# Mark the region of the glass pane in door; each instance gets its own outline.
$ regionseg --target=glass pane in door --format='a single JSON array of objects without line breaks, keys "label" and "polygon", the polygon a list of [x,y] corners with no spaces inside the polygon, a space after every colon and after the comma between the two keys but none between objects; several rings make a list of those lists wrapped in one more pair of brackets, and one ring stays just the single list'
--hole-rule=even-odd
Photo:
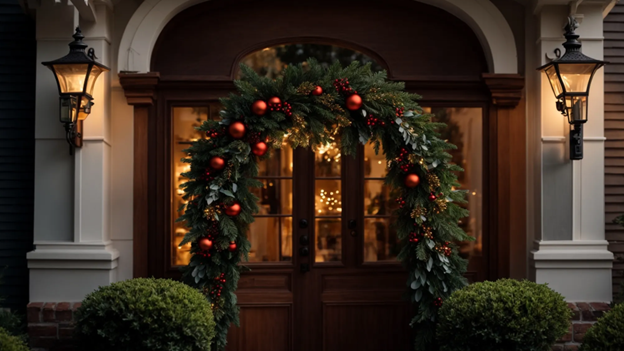
[{"label": "glass pane in door", "polygon": [[284,142],[280,150],[271,149],[269,158],[259,163],[259,174],[257,178],[263,185],[259,188],[250,189],[258,198],[259,213],[254,216],[255,222],[251,224],[247,235],[251,245],[249,256],[249,262],[275,262],[292,260],[292,225],[293,203],[293,149]]},{"label": "glass pane in door", "polygon": [[459,224],[464,231],[476,239],[471,242],[464,242],[460,244],[460,256],[469,259],[482,256],[483,244],[483,215],[482,211],[483,193],[483,113],[482,108],[432,108],[431,112],[435,114],[435,121],[445,123],[446,127],[440,130],[441,138],[457,146],[457,149],[447,151],[452,155],[452,162],[461,166],[465,171],[457,173],[460,189],[467,192],[467,203],[460,206],[467,208],[470,212],[469,216],[461,220]]},{"label": "glass pane in door", "polygon": [[342,163],[340,150],[335,142],[318,148],[315,152],[315,166],[314,197],[315,205],[314,209],[315,213],[315,262],[321,262],[342,261],[342,188],[341,175]]},{"label": "glass pane in door", "polygon": [[391,191],[391,187],[384,184],[384,179],[387,172],[387,164],[382,148],[376,155],[373,145],[369,143],[364,146],[364,187],[363,191],[364,199],[364,261],[369,262],[395,260],[399,250],[399,242],[397,237],[395,223],[392,213],[396,209],[395,194]]},{"label": "glass pane in door", "polygon": [[179,207],[186,202],[181,197],[185,194],[179,186],[188,180],[180,174],[190,171],[190,164],[180,161],[188,155],[182,151],[190,146],[192,142],[204,137],[200,132],[194,129],[197,127],[211,116],[217,115],[220,107],[218,103],[208,103],[203,106],[197,107],[173,107],[172,112],[171,166],[171,219],[172,227],[171,254],[171,261],[172,266],[185,265],[190,261],[190,244],[178,246],[189,229],[184,224],[175,220],[184,213],[178,211]]}]

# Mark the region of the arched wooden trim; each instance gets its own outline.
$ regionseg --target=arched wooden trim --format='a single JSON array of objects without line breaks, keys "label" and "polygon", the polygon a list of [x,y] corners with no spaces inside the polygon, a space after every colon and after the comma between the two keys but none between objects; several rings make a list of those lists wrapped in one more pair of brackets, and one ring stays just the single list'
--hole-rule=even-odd
[{"label": "arched wooden trim", "polygon": [[258,44],[243,51],[236,57],[235,62],[231,70],[231,78],[233,79],[238,71],[240,62],[247,56],[262,49],[287,44],[308,44],[331,45],[356,51],[366,55],[373,59],[378,64],[384,68],[388,73],[388,77],[392,77],[392,72],[389,66],[384,59],[384,58],[371,49],[354,43],[332,38],[320,37],[294,37],[290,38],[282,38],[278,40],[273,40]]}]

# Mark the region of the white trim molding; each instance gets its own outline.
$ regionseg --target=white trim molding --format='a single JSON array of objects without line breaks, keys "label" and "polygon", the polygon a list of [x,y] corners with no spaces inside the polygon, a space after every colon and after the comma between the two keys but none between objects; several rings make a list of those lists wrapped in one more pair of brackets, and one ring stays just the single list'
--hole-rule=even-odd
[{"label": "white trim molding", "polygon": [[[509,24],[497,7],[488,0],[417,0],[423,3],[440,8],[456,16],[470,26],[480,41],[487,59],[490,73],[503,74],[518,74],[518,62],[515,38]],[[135,12],[126,27],[122,37],[118,54],[117,70],[124,71],[149,72],[153,48],[163,28],[177,14],[190,7],[206,1],[207,0],[145,0]]]},{"label": "white trim molding", "polygon": [[99,287],[107,285],[117,280],[117,272],[119,253],[112,245],[111,241],[99,242],[41,242],[35,242],[36,249],[27,254],[28,266],[30,273],[30,301],[81,301],[85,296]]},{"label": "white trim molding", "polygon": [[535,282],[540,283],[548,283],[549,287],[562,294],[569,302],[610,302],[612,298],[611,271],[613,266],[613,255],[608,249],[608,242],[604,240],[564,240],[560,241],[535,241],[536,250],[532,251],[531,265],[535,272]]}]

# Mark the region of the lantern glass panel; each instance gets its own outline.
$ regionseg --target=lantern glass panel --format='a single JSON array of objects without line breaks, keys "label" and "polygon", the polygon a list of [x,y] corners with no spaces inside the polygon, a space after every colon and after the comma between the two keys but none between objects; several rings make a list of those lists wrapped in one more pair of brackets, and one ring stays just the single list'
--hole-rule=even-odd
[{"label": "lantern glass panel", "polygon": [[96,81],[98,77],[104,70],[96,65],[93,65],[91,72],[88,79],[87,88],[86,93],[92,96],[93,96],[92,91],[93,93],[94,86]]},{"label": "lantern glass panel", "polygon": [[85,120],[88,116],[90,113],[91,103],[91,99],[90,99],[86,96],[83,95],[81,100],[80,109],[78,115],[78,120]]},{"label": "lantern glass panel", "polygon": [[566,106],[569,124],[582,123],[586,122],[587,114],[587,96],[566,96]]},{"label": "lantern glass panel", "polygon": [[88,72],[89,64],[58,64],[54,66],[54,71],[57,77],[60,90],[62,94],[71,93],[81,93],[83,92],[85,80]]},{"label": "lantern glass panel", "polygon": [[562,87],[561,82],[557,74],[556,69],[554,65],[552,65],[546,69],[545,72],[546,73],[554,93],[556,97],[560,96],[563,92],[563,88]]},{"label": "lantern glass panel", "polygon": [[78,109],[78,105],[76,97],[72,96],[68,97],[61,98],[60,103],[60,121],[63,123],[75,123],[77,118]]},{"label": "lantern glass panel", "polygon": [[593,63],[587,64],[567,64],[561,63],[559,66],[560,75],[564,85],[565,91],[568,93],[587,93],[590,80],[593,73],[597,65]]}]

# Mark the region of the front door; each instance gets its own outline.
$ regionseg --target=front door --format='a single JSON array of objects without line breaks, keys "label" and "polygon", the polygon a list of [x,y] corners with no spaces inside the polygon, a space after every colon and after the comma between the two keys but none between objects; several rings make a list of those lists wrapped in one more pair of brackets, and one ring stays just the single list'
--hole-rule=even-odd
[{"label": "front door", "polygon": [[[328,350],[409,350],[411,306],[404,299],[406,273],[396,259],[400,246],[393,225],[392,211],[397,207],[396,196],[384,183],[386,164],[382,149],[377,155],[371,145],[360,146],[357,155],[343,156],[335,143],[312,149],[291,149],[285,141],[280,150],[273,150],[269,159],[261,162],[258,179],[264,185],[256,190],[260,209],[247,235],[252,245],[247,266],[251,270],[242,274],[237,293],[241,310],[239,327],[231,327],[228,350]],[[471,216],[463,220],[461,226],[478,240],[462,246],[462,254],[470,260],[468,276],[469,280],[482,280],[484,273],[481,221],[482,173],[482,108],[432,108],[438,119],[448,125],[441,132],[443,137],[459,147],[451,153],[454,161],[466,168],[459,178],[462,188],[469,190],[467,207],[471,210]],[[181,199],[177,188],[184,165],[175,163],[184,156],[181,151],[195,136],[193,126],[208,118],[218,118],[218,102],[192,107],[173,106],[170,111],[173,122],[172,214],[175,218]],[[173,223],[172,252],[173,263],[184,264],[188,259],[188,247],[176,245],[184,234],[184,223]]]},{"label": "front door", "polygon": [[[300,351],[367,350],[409,350],[411,305],[404,299],[406,273],[396,258],[400,248],[392,215],[398,195],[385,185],[386,161],[382,149],[377,155],[371,145],[360,146],[357,155],[342,156],[337,141],[333,144],[292,150],[285,141],[280,150],[272,150],[270,159],[261,162],[258,178],[263,187],[253,190],[259,199],[259,211],[247,234],[252,246],[245,266],[251,270],[242,274],[237,292],[240,308],[240,327],[231,327],[228,337],[228,351],[295,350]],[[484,109],[481,105],[451,107],[423,101],[426,110],[435,114],[437,120],[448,125],[440,131],[443,138],[459,147],[451,152],[454,161],[466,170],[457,176],[462,189],[468,190],[468,208],[472,213],[459,224],[477,240],[462,245],[461,254],[470,261],[467,277],[472,281],[485,279],[484,240],[482,217],[484,155]],[[170,262],[169,275],[175,277],[175,266],[187,264],[190,258],[189,245],[178,246],[186,231],[184,224],[175,222],[182,199],[179,185],[185,180],[180,176],[189,165],[178,161],[185,156],[183,150],[195,139],[203,137],[194,128],[207,119],[219,118],[220,105],[215,97],[226,95],[221,91],[207,91],[204,98],[190,100],[182,91],[162,92],[163,110],[170,127],[171,175],[171,243],[166,262]],[[278,71],[268,63],[276,59],[265,50],[242,60],[268,75]],[[284,46],[280,49],[287,58],[290,51],[303,50],[335,50],[328,47]],[[357,52],[340,52],[347,58],[357,55],[359,60],[371,60]]]},{"label": "front door", "polygon": [[286,145],[261,165],[259,179],[264,186],[256,191],[262,208],[248,234],[252,245],[249,267],[253,270],[241,278],[238,294],[241,307],[241,328],[232,328],[229,339],[230,350],[408,350],[410,305],[402,298],[406,278],[405,273],[395,258],[399,247],[391,215],[396,205],[387,187],[383,185],[386,163],[383,154],[376,156],[371,146],[364,147],[356,157],[342,156],[335,143],[314,150],[304,149],[292,150]]}]

